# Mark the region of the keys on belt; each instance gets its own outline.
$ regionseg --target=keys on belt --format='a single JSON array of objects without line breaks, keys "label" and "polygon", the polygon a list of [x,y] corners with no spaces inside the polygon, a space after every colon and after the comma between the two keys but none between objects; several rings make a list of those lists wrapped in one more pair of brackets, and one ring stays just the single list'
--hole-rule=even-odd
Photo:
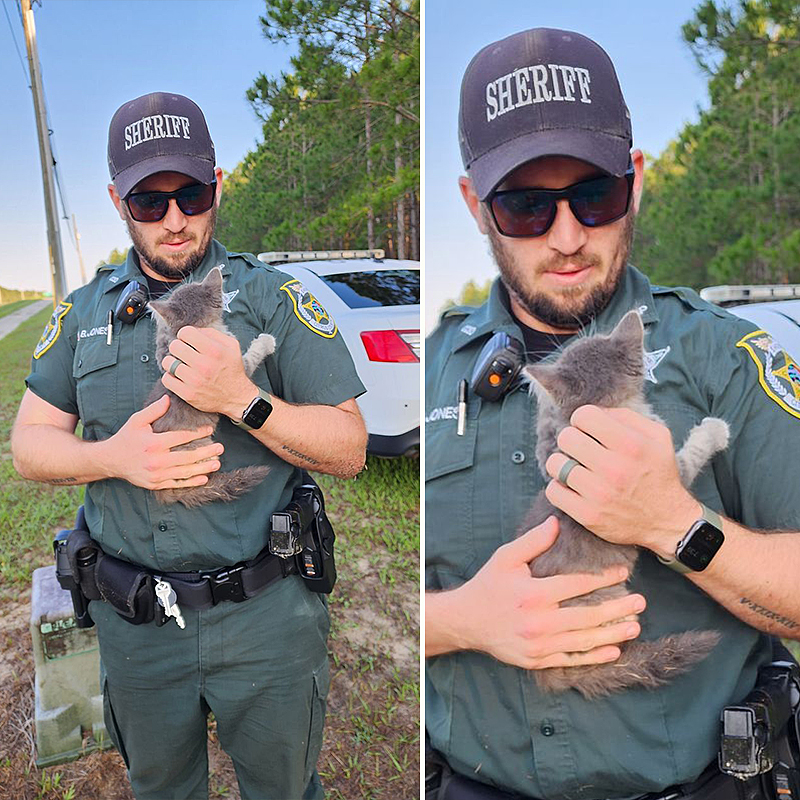
[{"label": "keys on belt", "polygon": [[158,603],[162,607],[167,618],[174,617],[180,629],[185,629],[185,622],[177,602],[177,595],[171,584],[167,581],[160,579],[155,585],[155,593]]}]

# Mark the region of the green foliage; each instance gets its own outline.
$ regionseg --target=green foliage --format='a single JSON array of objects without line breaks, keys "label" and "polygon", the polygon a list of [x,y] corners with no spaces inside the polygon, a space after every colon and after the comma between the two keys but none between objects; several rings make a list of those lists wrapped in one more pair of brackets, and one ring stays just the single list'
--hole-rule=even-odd
[{"label": "green foliage", "polygon": [[114,248],[106,259],[102,260],[96,265],[96,269],[107,264],[111,264],[118,265],[122,264],[126,261],[128,250],[128,248],[122,249],[118,249]]},{"label": "green foliage", "polygon": [[246,95],[263,122],[263,140],[227,177],[218,224],[219,237],[232,249],[257,252],[263,250],[383,247],[391,257],[419,258],[419,62],[419,0],[397,2],[388,0],[306,0],[299,2],[265,0],[266,13],[261,19],[263,34],[270,41],[298,41],[298,54],[291,59],[292,71],[273,78],[260,74]]},{"label": "green foliage", "polygon": [[447,299],[441,308],[440,313],[453,306],[472,306],[476,307],[482,305],[488,298],[493,281],[493,279],[489,279],[483,284],[479,284],[471,278],[462,288],[460,293],[456,299]]},{"label": "green foliage", "polygon": [[800,120],[796,88],[800,79],[800,3],[783,0],[743,0],[731,5],[705,0],[681,31],[699,66],[709,75],[710,108],[701,113],[698,123],[688,124],[648,170],[633,260],[657,282],[701,286],[720,283],[775,283],[800,281],[800,162],[797,155],[800,144]]}]

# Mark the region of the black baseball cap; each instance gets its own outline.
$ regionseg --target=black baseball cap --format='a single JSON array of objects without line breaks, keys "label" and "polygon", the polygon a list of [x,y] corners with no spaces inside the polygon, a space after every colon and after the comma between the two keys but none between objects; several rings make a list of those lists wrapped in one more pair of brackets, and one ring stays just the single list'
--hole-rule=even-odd
[{"label": "black baseball cap", "polygon": [[171,171],[187,175],[204,184],[214,181],[215,153],[204,116],[199,106],[187,97],[172,93],[156,92],[139,97],[124,104],[115,113],[110,123],[108,141],[108,160],[110,176],[122,198],[126,197],[140,180],[158,172]]},{"label": "black baseball cap", "polygon": [[628,168],[632,138],[630,115],[624,100],[613,64],[605,51],[592,40],[578,33],[548,28],[536,28],[517,33],[483,48],[470,62],[462,80],[459,116],[459,139],[464,165],[480,199],[485,200],[508,175],[524,163],[543,156],[558,155],[581,159],[609,174],[619,176]]}]

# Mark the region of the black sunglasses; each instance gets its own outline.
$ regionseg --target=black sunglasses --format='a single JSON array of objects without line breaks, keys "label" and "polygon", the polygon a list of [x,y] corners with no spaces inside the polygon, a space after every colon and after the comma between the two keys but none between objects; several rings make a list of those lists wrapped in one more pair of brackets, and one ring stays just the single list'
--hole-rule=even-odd
[{"label": "black sunglasses", "polygon": [[187,216],[193,216],[207,212],[212,206],[214,202],[217,182],[214,180],[209,184],[196,183],[171,192],[163,192],[155,191],[132,193],[125,200],[132,218],[138,222],[156,222],[164,218],[167,213],[170,199],[174,198],[180,211]]},{"label": "black sunglasses", "polygon": [[599,227],[613,222],[625,216],[629,209],[634,179],[634,169],[632,163],[622,177],[604,176],[580,182],[558,190],[526,188],[498,191],[491,196],[488,202],[497,230],[506,237],[538,237],[546,233],[555,221],[558,200],[566,199],[575,218],[585,227]]}]

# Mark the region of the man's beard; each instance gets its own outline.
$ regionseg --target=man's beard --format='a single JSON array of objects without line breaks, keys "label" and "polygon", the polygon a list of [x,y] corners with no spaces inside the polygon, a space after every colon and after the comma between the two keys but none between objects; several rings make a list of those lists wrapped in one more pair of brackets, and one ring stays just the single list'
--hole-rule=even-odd
[{"label": "man's beard", "polygon": [[558,294],[536,291],[537,277],[547,271],[554,271],[566,263],[581,267],[599,268],[602,262],[596,254],[577,254],[570,256],[556,254],[544,264],[526,266],[518,264],[511,253],[506,250],[503,238],[496,230],[491,219],[487,218],[488,235],[492,253],[506,287],[525,310],[538,320],[552,327],[568,330],[585,327],[609,304],[623,276],[633,238],[635,213],[629,212],[624,221],[624,225],[611,261],[608,273],[603,280],[586,294],[582,286],[566,286]]},{"label": "man's beard", "polygon": [[[125,221],[135,250],[151,269],[163,277],[170,280],[181,279],[195,270],[202,262],[209,248],[215,229],[217,217],[217,209],[215,204],[209,211],[206,225],[198,248],[188,253],[176,254],[175,258],[167,259],[156,254],[144,240],[126,208],[125,211]],[[187,234],[171,235],[165,232],[155,244],[159,244],[173,240],[178,241]],[[194,234],[191,240],[196,241]]]}]

